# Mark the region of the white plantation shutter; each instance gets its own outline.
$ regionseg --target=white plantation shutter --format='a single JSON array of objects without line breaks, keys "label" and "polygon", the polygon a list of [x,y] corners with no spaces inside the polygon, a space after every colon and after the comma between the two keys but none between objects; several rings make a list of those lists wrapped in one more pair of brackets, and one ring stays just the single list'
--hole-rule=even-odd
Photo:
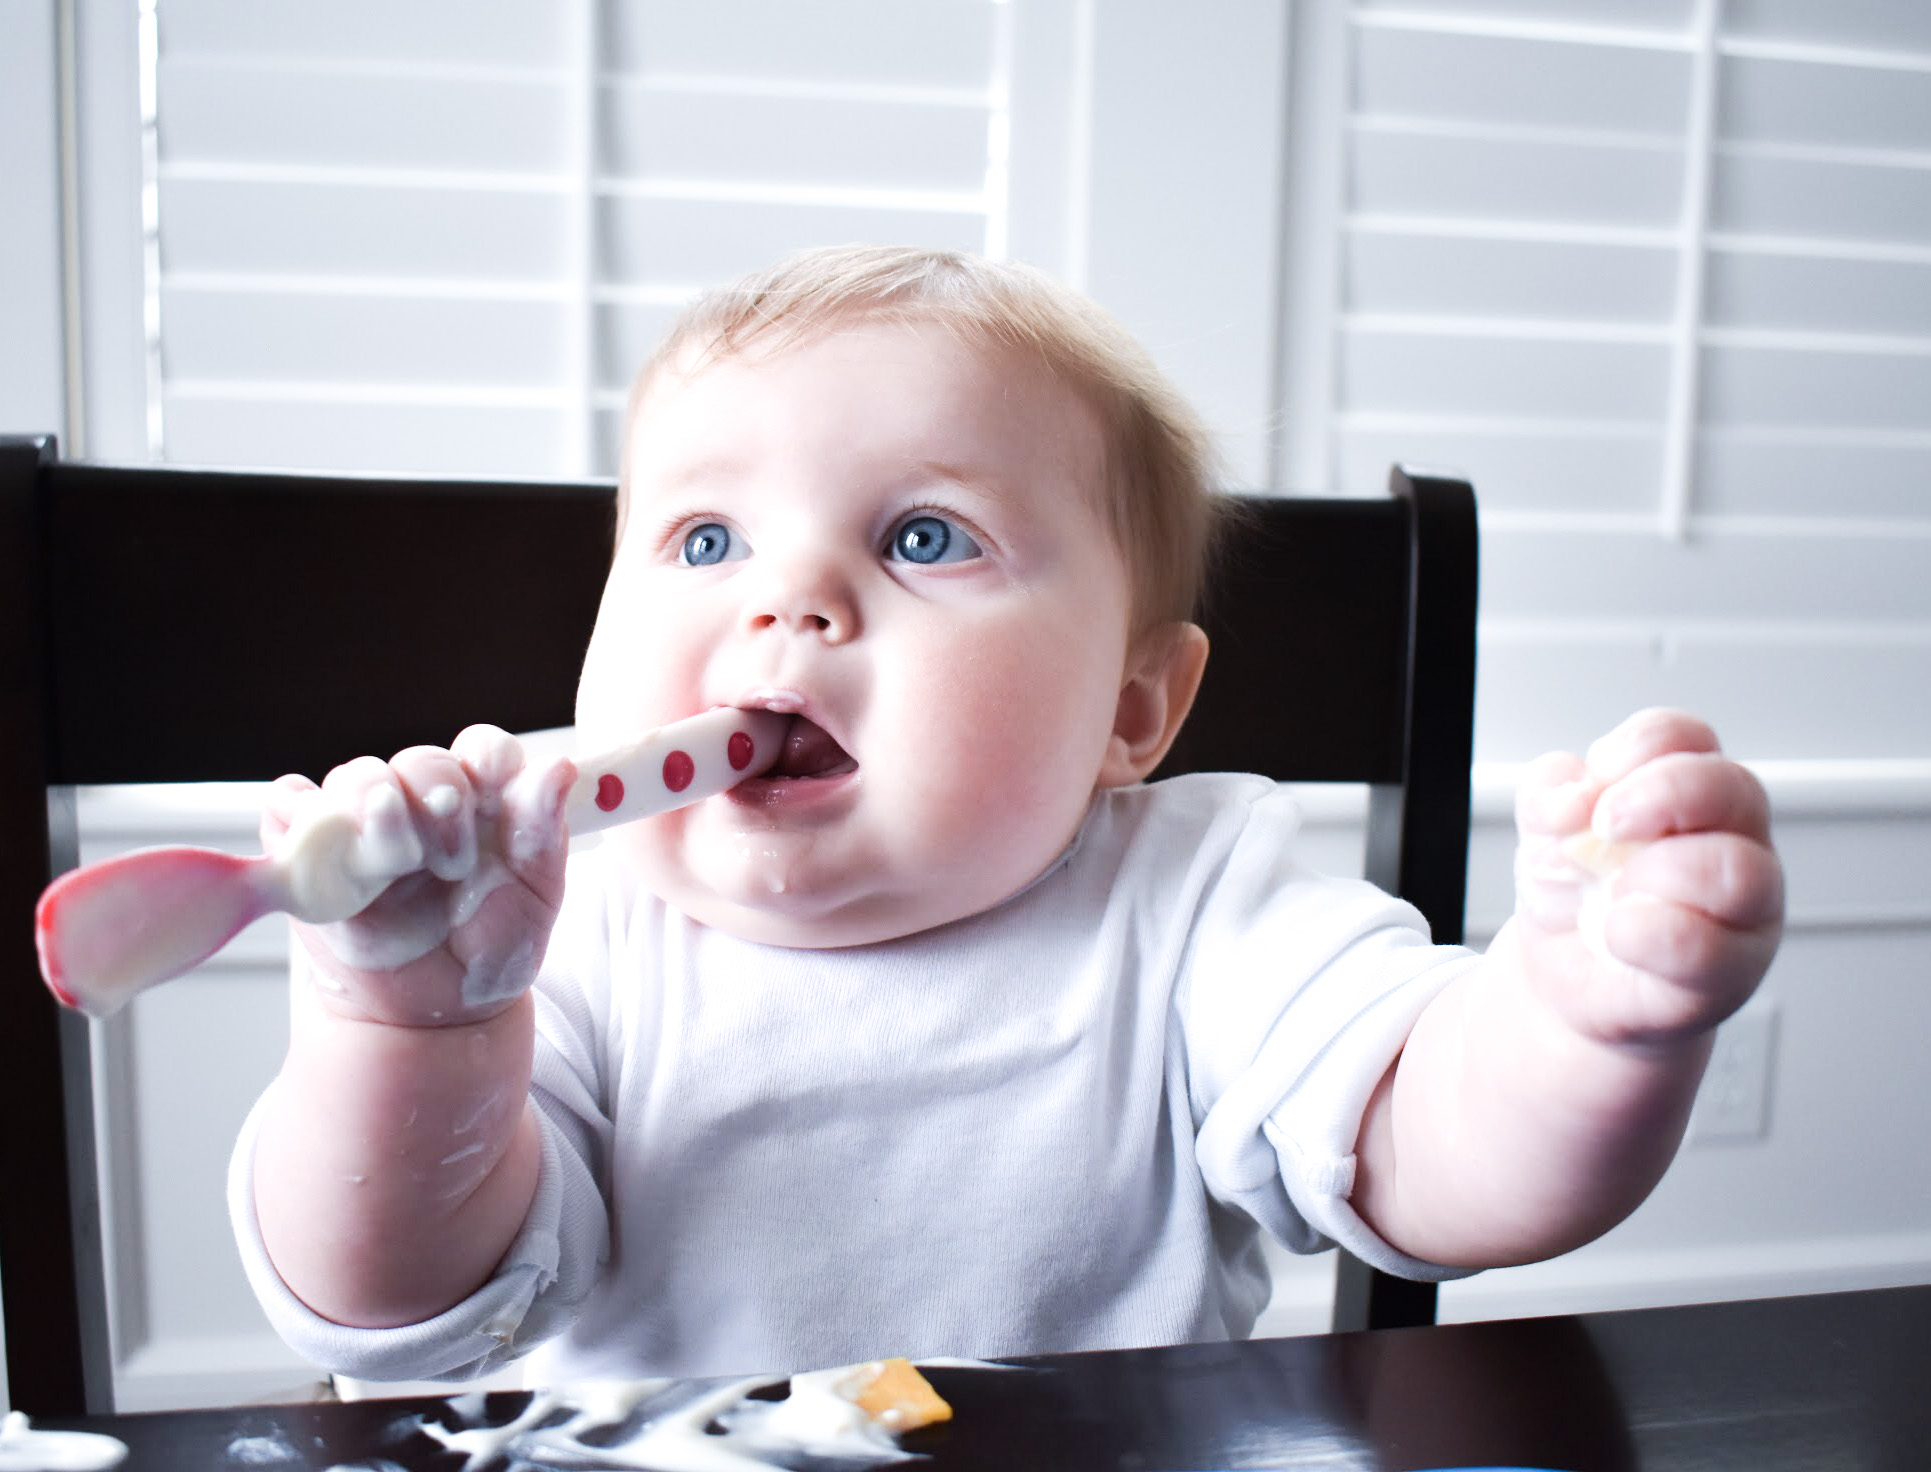
[{"label": "white plantation shutter", "polygon": [[1931,704],[1931,124],[1931,9],[1914,0],[1367,0],[1332,10],[1346,72],[1330,416],[1307,427],[1299,463],[1333,486],[1373,486],[1393,458],[1447,463],[1471,474],[1485,508],[1479,755],[1517,760],[1659,700],[1707,711],[1736,750],[1758,757],[1921,757]]},{"label": "white plantation shutter", "polygon": [[614,473],[618,418],[630,377],[676,307],[701,288],[805,246],[873,239],[1003,249],[1006,6],[987,0],[679,3],[675,0],[416,0],[399,4],[159,0],[158,23],[161,417],[165,457],[187,462],[545,476]]},{"label": "white plantation shutter", "polygon": [[1118,310],[1211,415],[1243,483],[1368,490],[1397,458],[1465,469],[1484,504],[1484,626],[1478,752],[1513,761],[1660,700],[1707,710],[1739,752],[1756,757],[1907,758],[1922,754],[1931,654],[1931,229],[1931,9],[1910,0],[1227,0],[1184,12],[1144,0],[414,0],[409,4],[153,0],[158,20],[158,329],[148,417],[165,458],[193,462],[548,476],[612,472],[623,390],[668,317],[696,289],[801,246],[865,238],[958,244],[1040,261]]}]

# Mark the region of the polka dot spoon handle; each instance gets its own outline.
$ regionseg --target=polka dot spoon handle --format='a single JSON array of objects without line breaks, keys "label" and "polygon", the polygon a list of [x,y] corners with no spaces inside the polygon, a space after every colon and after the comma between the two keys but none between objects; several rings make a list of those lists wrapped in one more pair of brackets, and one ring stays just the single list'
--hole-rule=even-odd
[{"label": "polka dot spoon handle", "polygon": [[[272,854],[250,857],[182,845],[144,849],[68,872],[47,888],[36,909],[36,939],[43,979],[62,1004],[100,1017],[113,1013],[140,991],[200,965],[261,916],[280,911],[312,923],[328,923],[358,914],[403,872],[344,815],[326,812],[311,821],[297,821]],[[584,758],[565,804],[565,824],[575,836],[692,804],[767,770],[780,755],[791,718],[768,712],[720,708],[659,729],[623,747]]]},{"label": "polka dot spoon handle", "polygon": [[579,776],[566,798],[564,815],[572,835],[592,832],[677,808],[724,791],[770,767],[779,757],[792,717],[769,712],[722,707],[654,730],[635,741],[597,756],[578,759]]}]

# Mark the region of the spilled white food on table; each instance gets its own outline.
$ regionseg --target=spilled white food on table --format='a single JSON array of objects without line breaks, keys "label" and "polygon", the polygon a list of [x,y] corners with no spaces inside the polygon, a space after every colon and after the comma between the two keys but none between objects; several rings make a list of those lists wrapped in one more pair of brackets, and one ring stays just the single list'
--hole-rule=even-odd
[{"label": "spilled white food on table", "polygon": [[[447,1428],[425,1417],[418,1429],[464,1457],[463,1472],[483,1472],[494,1465],[647,1468],[655,1472],[784,1472],[786,1456],[877,1463],[909,1459],[897,1435],[950,1419],[952,1410],[906,1360],[892,1359],[785,1376],[752,1377],[712,1387],[665,1379],[590,1383],[535,1393],[526,1408],[508,1423]],[[479,1394],[450,1401],[450,1412],[463,1421],[482,1421],[484,1402]],[[788,1383],[788,1395],[773,1401],[757,1394]]]},{"label": "spilled white food on table", "polygon": [[24,1412],[10,1412],[0,1424],[0,1472],[105,1472],[120,1465],[128,1455],[128,1446],[118,1439],[101,1433],[35,1429]]}]

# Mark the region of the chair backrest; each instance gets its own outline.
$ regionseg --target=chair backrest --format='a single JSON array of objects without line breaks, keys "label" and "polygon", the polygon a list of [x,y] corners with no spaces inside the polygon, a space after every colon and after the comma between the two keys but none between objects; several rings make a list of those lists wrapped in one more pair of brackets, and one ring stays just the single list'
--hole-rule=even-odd
[{"label": "chair backrest", "polygon": [[[614,489],[608,484],[486,483],[97,466],[59,461],[51,439],[0,439],[0,1247],[9,1387],[14,1405],[38,1416],[70,1415],[111,1406],[86,1024],[57,1010],[38,980],[30,916],[45,883],[73,862],[74,839],[49,792],[76,785],[271,778],[289,770],[319,774],[352,755],[446,740],[476,718],[523,731],[566,725],[610,550]],[[1207,624],[1215,647],[1197,710],[1162,772],[1243,768],[1285,780],[1371,783],[1368,874],[1423,909],[1440,940],[1460,939],[1467,847],[1475,601],[1475,504],[1466,484],[1396,470],[1391,497],[1259,499],[1217,577]],[[1433,1291],[1343,1264],[1338,1326],[1424,1322],[1433,1317]]]}]

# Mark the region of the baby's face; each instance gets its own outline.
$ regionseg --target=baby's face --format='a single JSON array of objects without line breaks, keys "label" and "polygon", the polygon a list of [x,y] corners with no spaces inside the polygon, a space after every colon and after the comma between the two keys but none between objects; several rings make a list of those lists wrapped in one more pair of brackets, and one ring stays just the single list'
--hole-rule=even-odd
[{"label": "baby's face", "polygon": [[1129,574],[1098,510],[1101,439],[1096,415],[1075,395],[1023,357],[970,350],[942,326],[870,323],[658,376],[631,433],[629,518],[585,661],[578,701],[579,740],[586,751],[721,704],[796,713],[789,753],[773,774],[679,811],[607,834],[646,887],[697,920],[758,942],[811,947],[863,944],[921,930],[989,908],[1035,878],[1071,840],[1102,773],[1126,665],[1130,609]]}]

